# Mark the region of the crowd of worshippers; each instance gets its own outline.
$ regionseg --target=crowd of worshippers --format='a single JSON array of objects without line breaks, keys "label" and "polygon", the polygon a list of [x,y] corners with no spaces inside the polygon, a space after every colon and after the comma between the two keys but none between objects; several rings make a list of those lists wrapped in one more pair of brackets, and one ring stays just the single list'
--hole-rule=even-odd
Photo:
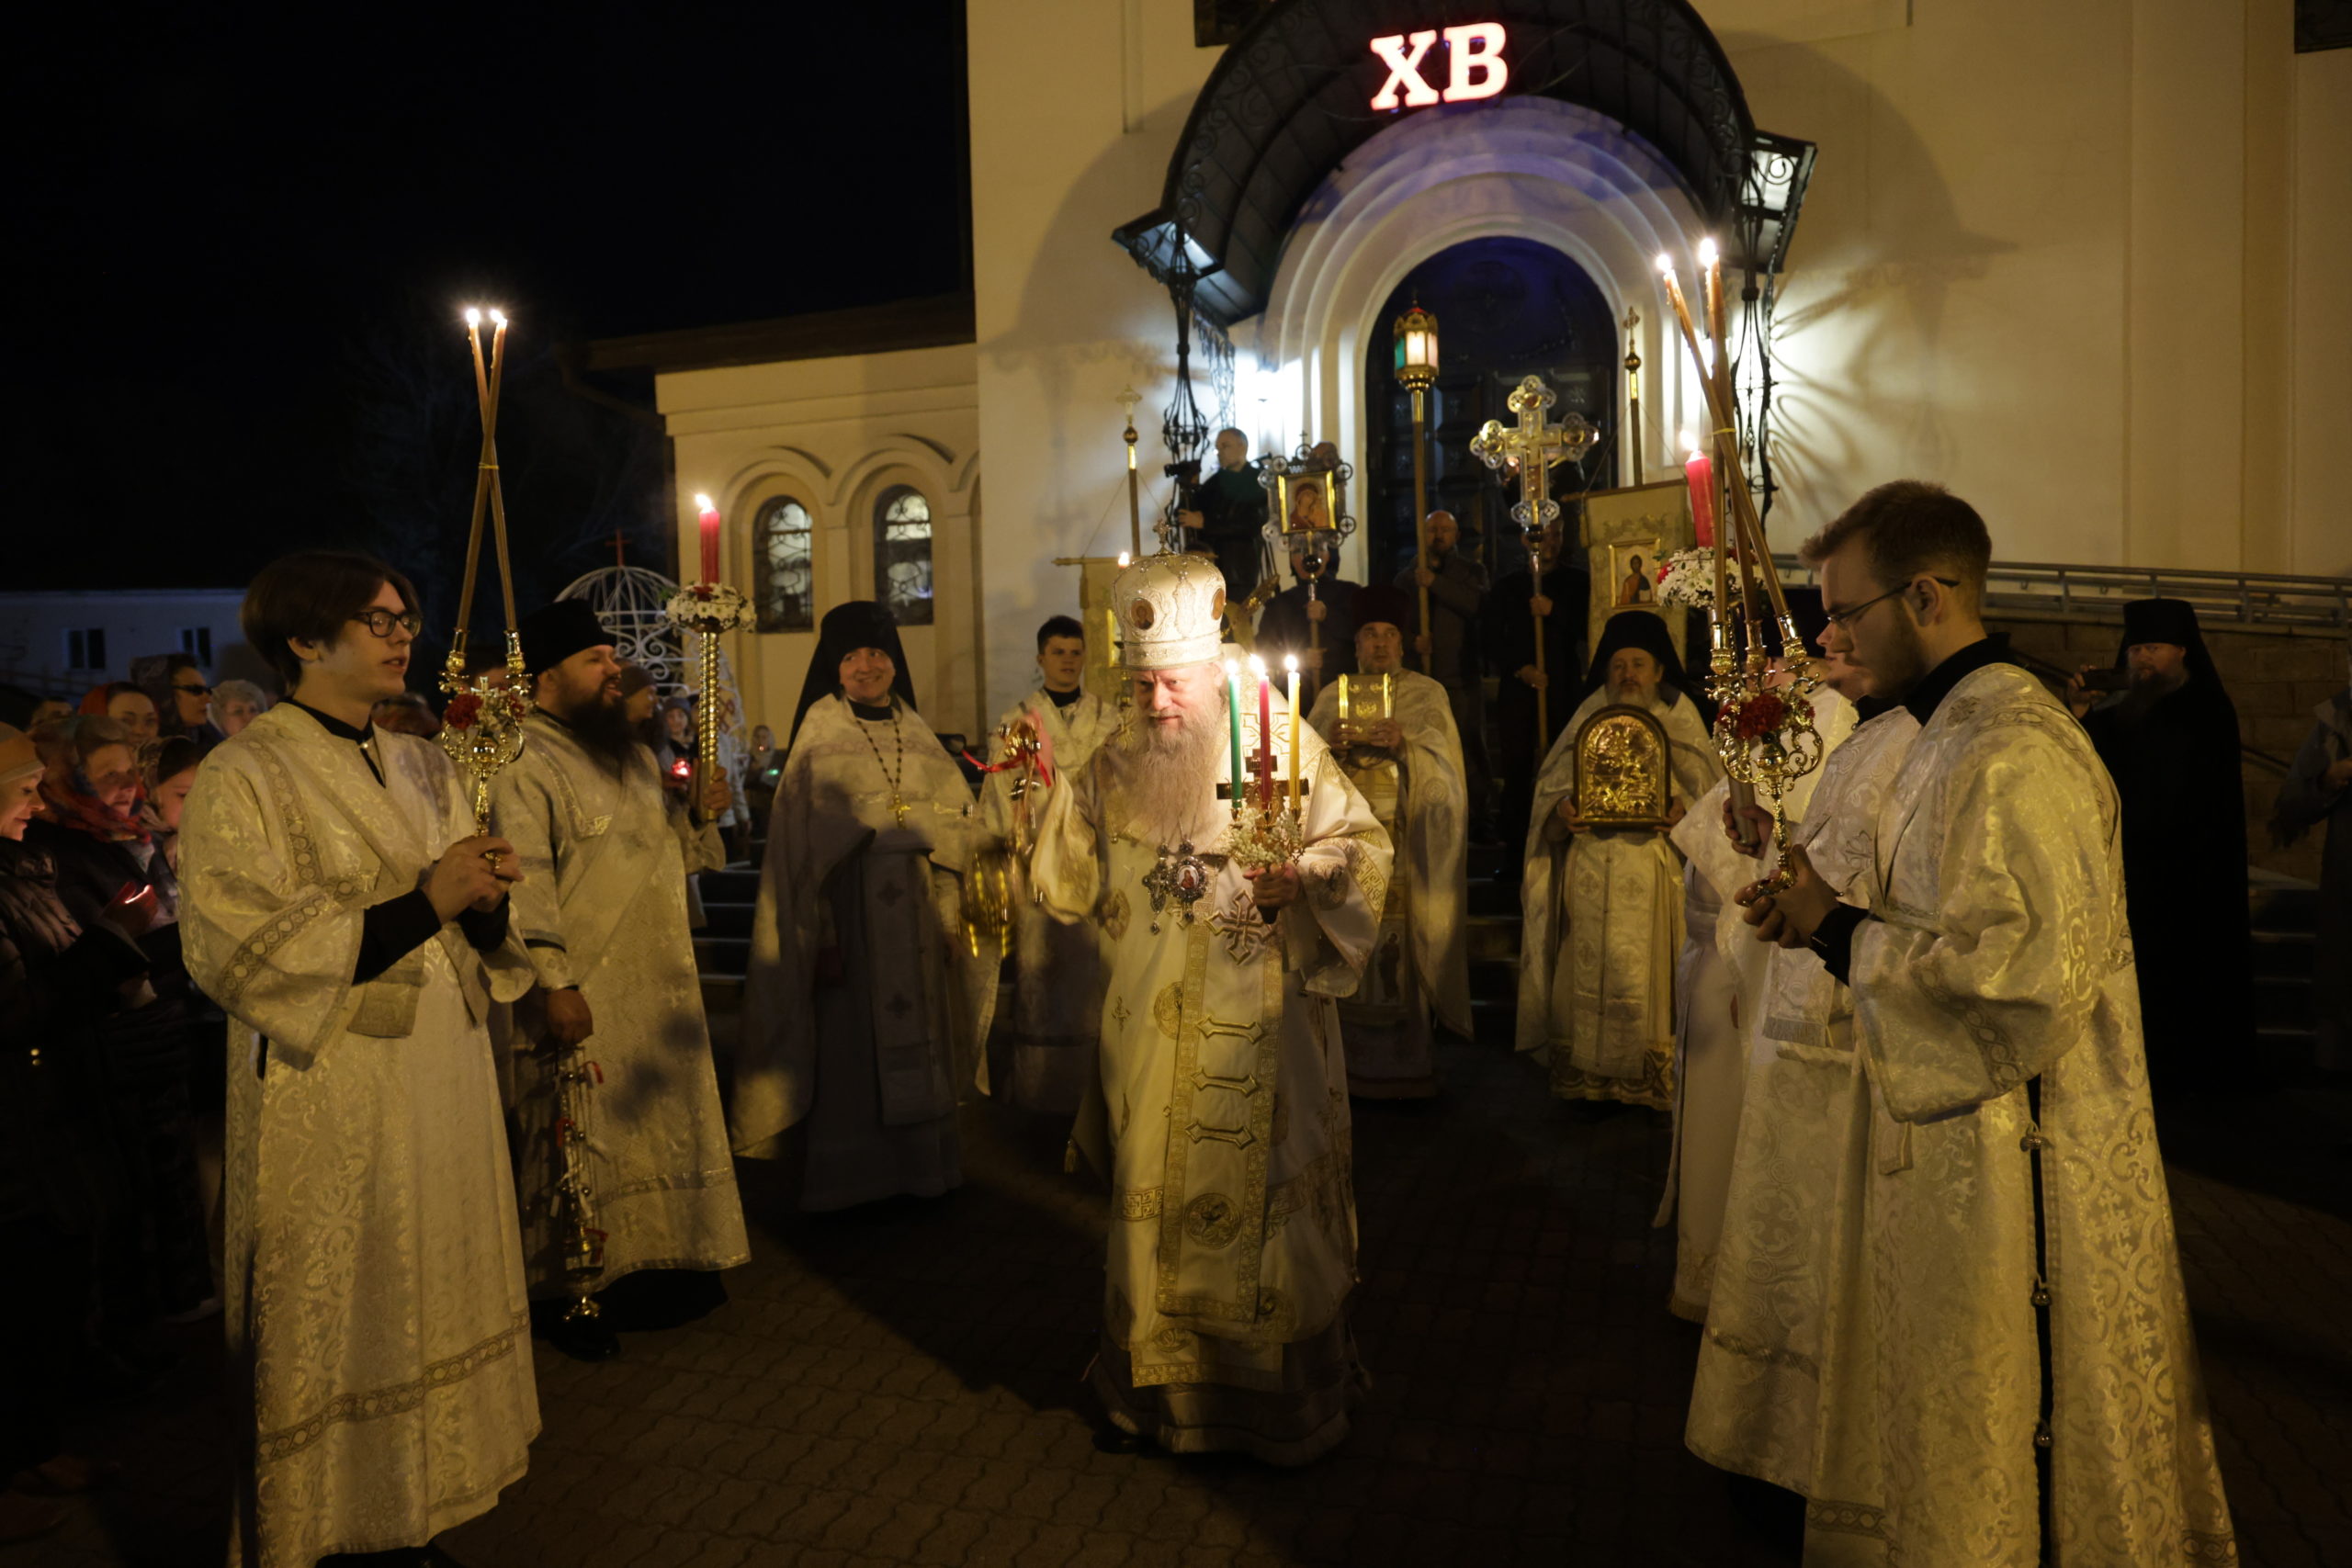
[{"label": "crowd of worshippers", "polygon": [[[1523,931],[1512,1032],[1534,1093],[1653,1108],[1673,1118],[1660,1224],[1678,1238],[1668,1310],[1703,1325],[1686,1440],[1708,1462],[1804,1498],[1808,1562],[2233,1561],[2149,1100],[2170,1077],[2217,1071],[2243,1043],[2245,877],[2235,721],[2187,604],[2131,605],[2116,664],[2052,687],[1983,628],[1987,530],[1963,501],[1904,481],[1868,493],[1804,548],[1820,586],[1792,597],[1810,659],[1826,761],[1791,794],[1785,867],[1755,808],[1735,808],[1706,699],[1654,607],[1613,614],[1584,657],[1582,575],[1551,537],[1521,583],[1489,586],[1436,518],[1430,562],[1389,584],[1322,583],[1306,723],[1261,752],[1296,799],[1296,853],[1280,864],[1235,852],[1226,663],[1242,629],[1213,556],[1149,556],[1116,578],[1109,658],[1066,615],[1036,630],[1037,682],[962,767],[923,716],[897,626],[872,601],[827,612],[788,728],[696,771],[692,712],[662,705],[585,605],[560,601],[526,618],[526,745],[492,783],[488,832],[408,682],[422,613],[409,581],[368,557],[311,550],[273,563],[249,588],[243,627],[288,694],[209,688],[199,668],[0,728],[1,1246],[48,1289],[0,1292],[16,1339],[73,1353],[6,1358],[0,1540],[38,1533],[112,1467],[61,1446],[72,1403],[157,1376],[156,1325],[220,1313],[237,1390],[232,1562],[453,1562],[435,1536],[494,1506],[540,1429],[531,1341],[590,1362],[725,1307],[720,1275],[750,1257],[734,1159],[779,1160],[806,1211],[944,1194],[962,1179],[957,1111],[979,1095],[1069,1126],[1070,1166],[1108,1189],[1102,1331],[1091,1368],[1102,1446],[1307,1463],[1342,1443],[1369,1382],[1349,1321],[1357,1271],[1351,1101],[1439,1094],[1440,1036],[1472,1039],[1467,890],[1473,823],[1498,808],[1515,840]],[[2324,704],[2279,804],[2280,831],[2326,830],[2325,942],[2351,930],[2352,684]],[[742,859],[763,826],[740,1031],[723,1097],[695,964],[694,875]],[[1607,706],[1641,707],[1667,737],[1672,805],[1659,826],[1593,821],[1578,809],[1575,737]],[[1532,638],[1547,636],[1553,728],[1479,694],[1481,595],[1508,593],[1552,613],[1494,622],[1504,697],[1541,687]],[[1251,629],[1262,652],[1315,613],[1285,591]],[[1489,719],[1508,764],[1498,788],[1478,760]],[[996,883],[1006,919],[976,919],[974,890]]]}]

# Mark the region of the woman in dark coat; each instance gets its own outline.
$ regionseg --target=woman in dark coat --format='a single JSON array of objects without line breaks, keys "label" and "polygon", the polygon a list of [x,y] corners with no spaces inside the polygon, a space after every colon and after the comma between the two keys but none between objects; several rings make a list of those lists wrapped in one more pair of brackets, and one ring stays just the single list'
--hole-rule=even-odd
[{"label": "woman in dark coat", "polygon": [[[11,1277],[0,1299],[0,1544],[41,1533],[62,1520],[62,1510],[40,1495],[81,1491],[103,1478],[107,1466],[61,1452],[66,1387],[94,1319],[94,1251],[114,1193],[114,1157],[103,1116],[96,1040],[99,1020],[120,1006],[124,987],[136,985],[145,966],[138,949],[110,924],[79,925],[58,900],[52,867],[21,842],[43,768],[30,741],[13,728],[0,727],[0,1255],[7,1258]],[[130,926],[137,918],[128,908],[115,912]]]},{"label": "woman in dark coat", "polygon": [[106,1250],[105,1339],[118,1348],[134,1344],[154,1319],[200,1312],[214,1297],[197,1160],[189,1090],[195,1045],[187,1002],[191,987],[178,953],[176,879],[144,816],[137,757],[121,728],[105,718],[70,720],[46,745],[41,795],[44,818],[28,828],[25,844],[54,864],[58,898],[84,929],[98,924],[110,906],[130,899],[144,908],[152,924],[139,941],[152,984],[136,1004],[110,1015],[99,1029],[106,1102],[130,1197],[127,1225],[113,1235]]}]

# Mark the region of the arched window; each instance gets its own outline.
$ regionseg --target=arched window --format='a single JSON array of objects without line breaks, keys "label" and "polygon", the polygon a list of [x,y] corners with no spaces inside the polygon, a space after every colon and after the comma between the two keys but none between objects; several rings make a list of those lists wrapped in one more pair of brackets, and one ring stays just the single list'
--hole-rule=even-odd
[{"label": "arched window", "polygon": [[875,525],[876,595],[899,626],[930,626],[933,620],[933,600],[932,516],[927,499],[910,488],[894,486],[876,499]]},{"label": "arched window", "polygon": [[801,630],[813,627],[812,525],[808,511],[796,500],[781,496],[763,505],[754,526],[754,562],[757,629],[762,632]]}]

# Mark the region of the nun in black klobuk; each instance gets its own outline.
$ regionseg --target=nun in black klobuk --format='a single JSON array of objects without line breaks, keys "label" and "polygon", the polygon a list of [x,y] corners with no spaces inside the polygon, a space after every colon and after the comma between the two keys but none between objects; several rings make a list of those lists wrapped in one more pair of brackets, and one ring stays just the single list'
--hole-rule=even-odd
[{"label": "nun in black klobuk", "polygon": [[802,1208],[831,1211],[902,1193],[938,1196],[961,1180],[954,1110],[970,1082],[993,1006],[999,953],[990,943],[973,955],[960,919],[962,883],[976,840],[972,798],[958,768],[918,711],[897,628],[877,604],[853,601],[824,615],[774,800],[748,973],[730,1131],[737,1154],[793,1159],[803,1166]]}]

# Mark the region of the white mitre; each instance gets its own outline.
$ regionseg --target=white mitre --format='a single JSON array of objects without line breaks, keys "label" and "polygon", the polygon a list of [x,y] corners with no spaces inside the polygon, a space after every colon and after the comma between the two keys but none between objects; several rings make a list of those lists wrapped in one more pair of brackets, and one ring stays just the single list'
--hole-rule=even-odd
[{"label": "white mitre", "polygon": [[1124,569],[1113,582],[1111,600],[1119,633],[1122,667],[1131,671],[1170,670],[1216,661],[1221,652],[1220,624],[1227,600],[1223,576],[1212,559],[1204,556],[1164,553],[1147,557]]}]

